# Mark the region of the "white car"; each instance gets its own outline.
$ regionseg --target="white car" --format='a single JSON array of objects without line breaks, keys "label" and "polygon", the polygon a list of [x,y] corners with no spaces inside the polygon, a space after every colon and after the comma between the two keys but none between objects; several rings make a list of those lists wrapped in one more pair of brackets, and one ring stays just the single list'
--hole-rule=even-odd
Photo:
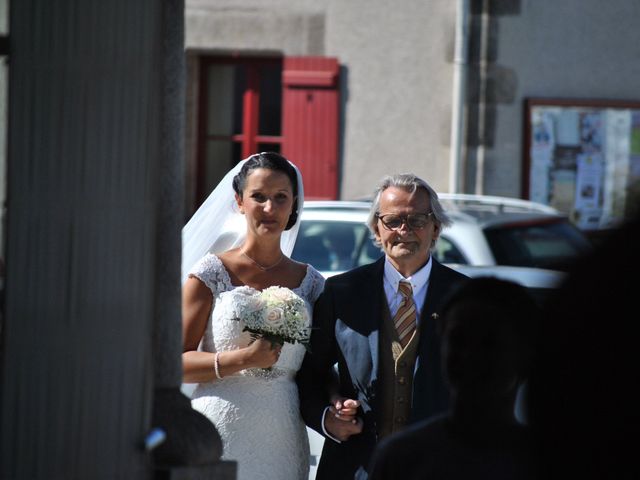
[{"label": "white car", "polygon": [[[484,266],[502,265],[560,270],[565,270],[573,260],[591,249],[591,244],[585,235],[570,222],[567,217],[550,207],[532,202],[502,197],[441,194],[441,202],[454,223],[442,231],[432,255],[441,262],[448,264]],[[307,201],[304,205],[300,230],[292,258],[311,264],[327,277],[373,261],[382,255],[380,248],[375,246],[371,238],[366,222],[371,202],[357,201]]]},{"label": "white car", "polygon": [[504,265],[562,270],[566,270],[573,260],[591,250],[592,246],[586,235],[570,222],[566,215],[549,206],[534,202],[504,197],[460,194],[440,194],[440,199],[443,206],[453,221],[453,225],[442,232],[441,239],[436,246],[435,256],[444,263],[453,263],[473,265]]}]

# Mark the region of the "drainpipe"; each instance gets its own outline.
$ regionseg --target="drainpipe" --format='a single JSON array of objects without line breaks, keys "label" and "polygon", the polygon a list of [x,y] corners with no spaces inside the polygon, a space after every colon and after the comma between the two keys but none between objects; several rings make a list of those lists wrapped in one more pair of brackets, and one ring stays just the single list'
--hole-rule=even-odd
[{"label": "drainpipe", "polygon": [[458,193],[460,189],[460,181],[463,144],[465,95],[468,59],[469,15],[470,0],[456,0],[456,23],[455,42],[453,88],[452,113],[452,118],[450,148],[450,164],[449,193]]},{"label": "drainpipe", "polygon": [[486,148],[485,139],[487,127],[486,123],[487,117],[486,113],[487,109],[487,79],[490,17],[489,12],[489,0],[483,0],[482,7],[480,34],[478,92],[478,144],[476,158],[476,171],[475,188],[474,193],[480,195],[484,195],[484,181]]}]

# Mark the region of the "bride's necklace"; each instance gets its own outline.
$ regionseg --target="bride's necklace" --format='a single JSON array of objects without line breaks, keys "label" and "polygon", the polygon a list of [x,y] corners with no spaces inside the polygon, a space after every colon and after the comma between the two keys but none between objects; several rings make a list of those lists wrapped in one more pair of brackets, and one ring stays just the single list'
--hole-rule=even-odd
[{"label": "bride's necklace", "polygon": [[278,261],[277,261],[273,264],[268,266],[264,266],[259,263],[251,257],[244,252],[240,253],[249,260],[261,270],[263,271],[267,271],[272,269],[279,265],[283,260],[286,256],[282,253],[281,256]]}]

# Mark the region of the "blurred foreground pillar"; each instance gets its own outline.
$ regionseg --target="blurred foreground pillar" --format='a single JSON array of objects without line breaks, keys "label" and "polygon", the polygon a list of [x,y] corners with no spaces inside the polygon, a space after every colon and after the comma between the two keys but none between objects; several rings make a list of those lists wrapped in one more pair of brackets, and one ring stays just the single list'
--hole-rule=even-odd
[{"label": "blurred foreground pillar", "polygon": [[[8,201],[5,298],[0,361],[0,479],[230,478],[234,468],[219,463],[220,439],[210,421],[190,408],[190,402],[180,392],[180,232],[182,224],[183,50],[183,0],[127,0],[30,0],[10,2]],[[168,436],[151,454],[143,443],[151,428],[161,426]]]}]

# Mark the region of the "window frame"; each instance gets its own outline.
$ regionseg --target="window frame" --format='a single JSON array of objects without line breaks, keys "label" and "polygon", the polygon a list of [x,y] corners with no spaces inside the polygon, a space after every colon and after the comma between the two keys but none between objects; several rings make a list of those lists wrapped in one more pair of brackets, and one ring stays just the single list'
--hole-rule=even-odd
[{"label": "window frame", "polygon": [[[205,55],[199,57],[198,127],[197,141],[196,200],[199,205],[210,191],[205,184],[204,172],[206,168],[207,156],[207,141],[229,141],[240,145],[241,158],[245,158],[259,150],[257,145],[264,144],[278,145],[277,150],[281,150],[283,141],[282,131],[277,135],[259,135],[260,101],[260,89],[261,81],[260,67],[271,66],[278,66],[281,77],[283,66],[283,57],[265,57]],[[209,134],[208,109],[210,95],[209,88],[209,67],[213,65],[223,65],[244,66],[246,70],[246,85],[242,97],[242,128],[240,133],[232,133],[231,135]],[[233,167],[232,163],[229,168]],[[282,109],[282,101],[280,107]]]}]

